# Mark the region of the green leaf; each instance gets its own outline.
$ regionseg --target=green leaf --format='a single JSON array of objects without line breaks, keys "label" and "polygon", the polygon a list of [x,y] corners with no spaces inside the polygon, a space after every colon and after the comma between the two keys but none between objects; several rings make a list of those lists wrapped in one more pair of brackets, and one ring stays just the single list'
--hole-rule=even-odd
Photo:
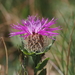
[{"label": "green leaf", "polygon": [[32,55],[36,53],[34,52],[27,52],[29,51],[24,48],[25,47],[20,46],[20,50],[24,53],[22,54],[28,55]]},{"label": "green leaf", "polygon": [[37,75],[46,75],[46,69],[44,69]]},{"label": "green leaf", "polygon": [[33,52],[28,52],[26,49],[22,50],[24,49],[20,50],[26,55],[33,55],[35,53]]},{"label": "green leaf", "polygon": [[40,61],[41,61],[42,55],[41,54],[39,55],[34,55],[32,56],[35,66],[35,68]]},{"label": "green leaf", "polygon": [[40,53],[35,53],[36,55],[40,55],[46,52],[38,52]]},{"label": "green leaf", "polygon": [[45,60],[40,63],[37,64],[36,69],[37,71],[43,69],[43,68],[47,63],[49,59],[50,58],[46,58]]}]

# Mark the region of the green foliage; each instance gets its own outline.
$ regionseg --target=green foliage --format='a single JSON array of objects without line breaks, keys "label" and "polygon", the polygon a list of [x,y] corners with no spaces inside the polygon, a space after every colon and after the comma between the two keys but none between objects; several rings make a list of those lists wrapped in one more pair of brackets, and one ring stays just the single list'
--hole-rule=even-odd
[{"label": "green foliage", "polygon": [[46,75],[46,69],[44,69],[37,75]]},{"label": "green foliage", "polygon": [[36,69],[37,70],[39,71],[40,70],[44,68],[44,67],[47,63],[49,59],[50,58],[46,58],[45,60],[40,63],[37,64]]}]

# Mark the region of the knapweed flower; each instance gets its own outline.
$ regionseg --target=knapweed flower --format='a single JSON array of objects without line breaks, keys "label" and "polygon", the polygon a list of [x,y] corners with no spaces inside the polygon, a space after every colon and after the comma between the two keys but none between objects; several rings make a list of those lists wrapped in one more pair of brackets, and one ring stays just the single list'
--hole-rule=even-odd
[{"label": "knapweed flower", "polygon": [[60,30],[60,25],[59,27],[51,28],[52,25],[56,23],[56,19],[53,18],[51,21],[47,21],[49,20],[47,19],[42,18],[41,20],[35,16],[29,16],[26,20],[22,20],[22,25],[20,24],[14,25],[16,24],[11,25],[11,27],[17,30],[20,30],[17,32],[12,32],[11,31],[10,36],[23,35],[20,37],[24,37],[25,40],[27,40],[27,45],[29,50],[34,51],[39,51],[37,50],[42,51],[44,47],[44,37],[42,36],[46,36],[52,39],[54,39],[52,37],[60,34],[58,33],[53,32],[53,31],[58,30]]}]

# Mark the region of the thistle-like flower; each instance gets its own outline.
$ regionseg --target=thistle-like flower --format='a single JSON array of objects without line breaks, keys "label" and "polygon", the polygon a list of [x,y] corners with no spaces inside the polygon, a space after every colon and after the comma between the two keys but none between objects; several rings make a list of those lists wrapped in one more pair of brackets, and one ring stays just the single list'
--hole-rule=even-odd
[{"label": "thistle-like flower", "polygon": [[11,31],[10,36],[22,35],[21,34],[23,35],[20,37],[24,37],[25,40],[27,40],[27,45],[29,50],[32,51],[42,51],[44,47],[44,40],[43,36],[46,36],[52,39],[54,39],[52,37],[60,34],[58,33],[56,33],[52,31],[59,30],[61,29],[59,25],[59,27],[51,28],[52,25],[56,23],[56,19],[53,18],[51,21],[47,21],[49,20],[47,19],[42,18],[41,20],[35,16],[29,16],[26,20],[22,20],[22,25],[20,24],[14,25],[16,24],[11,25],[11,27],[17,30],[20,30],[17,32],[12,32]]}]

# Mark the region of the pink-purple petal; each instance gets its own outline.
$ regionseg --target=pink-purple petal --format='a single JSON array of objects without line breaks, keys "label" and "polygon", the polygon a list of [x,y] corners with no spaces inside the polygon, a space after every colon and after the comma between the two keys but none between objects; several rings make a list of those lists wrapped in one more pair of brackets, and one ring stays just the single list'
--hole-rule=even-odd
[{"label": "pink-purple petal", "polygon": [[23,34],[25,34],[25,32],[23,31],[19,32],[14,32],[10,33],[10,37],[13,36]]},{"label": "pink-purple petal", "polygon": [[17,30],[20,32],[12,32],[11,31],[10,36],[14,36],[22,34],[25,35],[20,37],[24,37],[26,39],[28,36],[33,34],[34,33],[41,34],[39,35],[47,36],[51,38],[53,36],[59,35],[59,33],[52,32],[56,30],[61,30],[60,25],[59,27],[51,28],[52,25],[55,24],[57,19],[54,19],[54,18],[50,21],[48,21],[48,19],[41,18],[43,19],[41,20],[35,16],[30,16],[25,20],[20,21],[22,22],[22,25],[18,23],[17,25],[13,25],[15,24],[11,25],[12,28]]},{"label": "pink-purple petal", "polygon": [[61,30],[60,25],[59,27],[53,28],[46,28],[43,30],[50,31]]},{"label": "pink-purple petal", "polygon": [[42,26],[45,27],[49,27],[54,24],[56,23],[56,19],[53,18],[51,21],[44,25]]},{"label": "pink-purple petal", "polygon": [[30,34],[27,34],[19,37],[24,37],[25,40]]}]

